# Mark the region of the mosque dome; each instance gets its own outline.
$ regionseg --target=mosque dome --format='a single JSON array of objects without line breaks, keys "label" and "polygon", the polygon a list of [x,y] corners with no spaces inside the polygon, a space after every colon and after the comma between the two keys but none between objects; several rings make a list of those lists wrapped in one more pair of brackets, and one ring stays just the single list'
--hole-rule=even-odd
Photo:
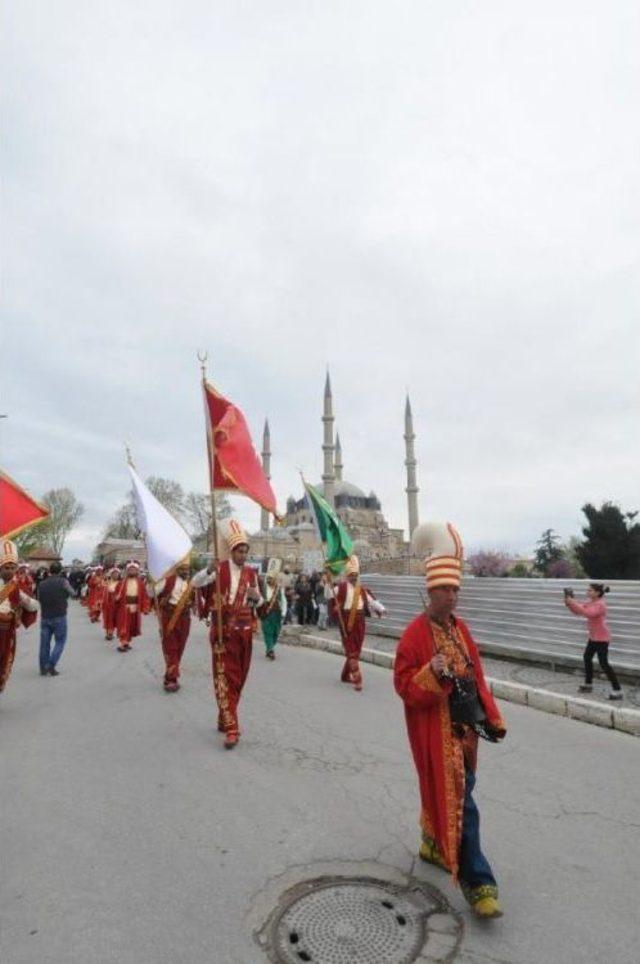
[{"label": "mosque dome", "polygon": [[[366,499],[367,497],[365,492],[360,488],[354,484],[345,480],[334,482],[334,496],[344,496],[354,498],[359,498]],[[321,483],[314,487],[324,495],[324,485]]]}]

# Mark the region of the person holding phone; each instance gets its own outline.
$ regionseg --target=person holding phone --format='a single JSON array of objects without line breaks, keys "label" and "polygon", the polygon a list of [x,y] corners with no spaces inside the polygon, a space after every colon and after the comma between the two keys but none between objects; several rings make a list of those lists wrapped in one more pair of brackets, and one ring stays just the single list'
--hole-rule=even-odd
[{"label": "person holding phone", "polygon": [[596,654],[601,668],[606,675],[612,687],[609,696],[610,700],[623,700],[623,692],[617,677],[608,660],[608,653],[611,637],[606,621],[607,609],[604,597],[610,591],[608,586],[598,583],[591,583],[587,590],[587,602],[581,604],[575,600],[571,589],[564,589],[564,603],[573,614],[587,618],[589,637],[583,655],[585,671],[585,682],[579,688],[579,692],[590,693],[593,689],[593,658]]}]

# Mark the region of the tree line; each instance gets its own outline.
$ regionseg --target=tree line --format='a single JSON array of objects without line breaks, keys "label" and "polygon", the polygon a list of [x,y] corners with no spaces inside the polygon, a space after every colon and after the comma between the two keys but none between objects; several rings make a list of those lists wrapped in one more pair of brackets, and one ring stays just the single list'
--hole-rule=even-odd
[{"label": "tree line", "polygon": [[[177,481],[163,477],[149,476],[144,482],[155,497],[184,527],[194,542],[207,545],[211,537],[212,519],[211,495],[197,492],[185,492]],[[133,494],[131,490],[126,500],[117,510],[105,528],[102,538],[135,539],[141,538],[141,532],[137,523]],[[219,492],[216,496],[217,518],[222,519],[230,517],[233,512],[228,498]]]},{"label": "tree line", "polygon": [[588,502],[581,508],[587,522],[582,529],[582,539],[574,537],[564,544],[552,529],[546,529],[536,544],[532,566],[522,561],[515,561],[504,552],[485,550],[472,554],[467,561],[472,573],[477,576],[507,576],[516,577],[539,576],[550,578],[590,578],[595,580],[640,578],[640,525],[636,520],[638,512],[624,512],[614,502],[606,501],[599,508]]}]

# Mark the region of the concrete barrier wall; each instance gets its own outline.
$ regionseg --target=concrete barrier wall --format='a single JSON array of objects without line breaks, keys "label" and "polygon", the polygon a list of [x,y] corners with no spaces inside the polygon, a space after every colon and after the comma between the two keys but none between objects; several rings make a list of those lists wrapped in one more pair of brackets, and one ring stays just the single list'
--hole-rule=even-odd
[{"label": "concrete barrier wall", "polygon": [[[577,600],[583,601],[588,580],[556,580],[464,577],[460,596],[459,613],[468,623],[484,651],[513,658],[530,656],[542,661],[568,666],[579,666],[587,636],[587,621],[570,613],[563,604],[562,588],[573,587]],[[612,640],[609,657],[613,665],[633,673],[640,673],[640,581],[611,581],[611,593],[606,596]],[[422,610],[421,592],[425,591],[423,578],[414,576],[392,576],[369,573],[362,579],[388,608],[388,616],[383,620],[370,619],[367,633],[399,637],[407,623]]]}]

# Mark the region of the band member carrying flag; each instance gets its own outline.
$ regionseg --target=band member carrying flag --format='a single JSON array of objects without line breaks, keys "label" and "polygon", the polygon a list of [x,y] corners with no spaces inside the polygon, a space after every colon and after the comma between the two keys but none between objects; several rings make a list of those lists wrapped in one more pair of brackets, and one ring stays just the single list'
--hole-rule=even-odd
[{"label": "band member carrying flag", "polygon": [[362,691],[362,677],[359,660],[365,636],[365,618],[372,614],[381,617],[386,611],[369,590],[360,584],[360,562],[353,552],[353,544],[344,526],[330,505],[316,489],[302,478],[308,501],[314,517],[319,538],[323,546],[325,557],[325,569],[331,575],[345,571],[347,578],[336,586],[330,581],[325,587],[325,597],[329,604],[329,614],[337,617],[346,658],[341,677],[342,681],[352,684],[356,691]]},{"label": "band member carrying flag", "polygon": [[189,559],[192,547],[191,541],[185,530],[156,498],[138,475],[129,456],[129,469],[131,476],[138,525],[144,536],[147,552],[147,562],[150,579],[147,589],[150,596],[155,596],[165,665],[165,671],[163,684],[165,692],[176,692],[179,688],[180,664],[189,634],[191,607],[193,592],[189,579]]},{"label": "band member carrying flag", "polygon": [[341,681],[352,684],[355,691],[359,692],[363,689],[362,673],[360,667],[360,656],[365,637],[365,619],[373,614],[378,617],[382,617],[386,611],[385,607],[378,601],[370,590],[360,583],[360,566],[358,556],[352,555],[345,565],[346,578],[335,587],[329,586],[325,587],[325,597],[328,598],[330,615],[338,614],[342,641],[346,657],[341,676]]},{"label": "band member carrying flag", "polygon": [[8,539],[16,535],[25,529],[46,519],[49,514],[49,509],[38,502],[5,473],[0,470],[0,538]]},{"label": "band member carrying flag", "polygon": [[215,494],[218,489],[245,495],[276,516],[276,499],[253,445],[247,424],[242,412],[211,385],[205,378],[206,355],[201,357],[210,487],[212,503],[213,559],[208,567],[193,578],[192,585],[196,587],[213,583],[210,636],[214,690],[218,706],[218,729],[225,732],[225,748],[232,749],[239,740],[238,705],[250,665],[253,633],[256,623],[254,608],[262,603],[255,571],[245,564],[249,546],[247,537],[236,520],[229,520],[225,528],[225,541],[232,558],[220,563],[218,544],[218,527]]},{"label": "band member carrying flag", "polygon": [[19,562],[17,547],[10,537],[43,520],[49,515],[49,509],[39,503],[6,474],[0,471],[0,694],[4,689],[12,669],[16,648],[17,627],[21,625],[26,629],[36,620],[39,606],[30,594],[22,589],[16,577]]}]

